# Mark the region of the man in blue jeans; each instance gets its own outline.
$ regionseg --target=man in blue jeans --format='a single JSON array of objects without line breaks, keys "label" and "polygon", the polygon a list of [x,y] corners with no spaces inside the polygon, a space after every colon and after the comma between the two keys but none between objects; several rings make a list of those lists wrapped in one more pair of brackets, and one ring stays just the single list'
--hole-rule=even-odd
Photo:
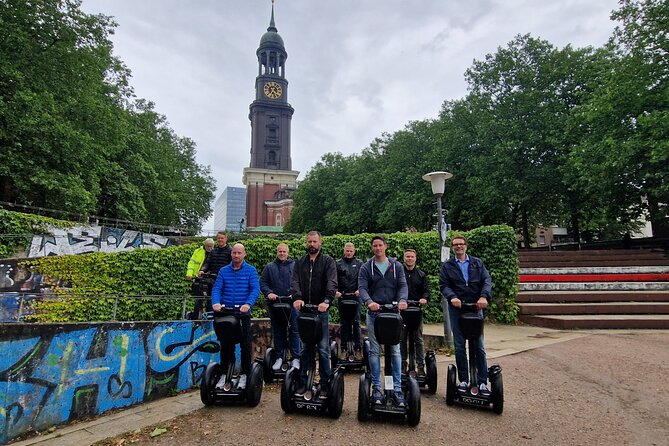
[{"label": "man in blue jeans", "polygon": [[291,366],[299,369],[300,348],[301,348],[297,322],[297,311],[293,308],[290,313],[290,320],[283,320],[287,318],[282,311],[275,310],[274,306],[279,296],[291,296],[291,278],[295,262],[288,257],[289,247],[284,243],[280,243],[277,247],[277,257],[264,268],[260,280],[260,287],[267,300],[272,328],[273,340],[276,356],[272,368],[275,372],[280,370],[283,362],[282,356],[284,349],[289,348],[291,353]]},{"label": "man in blue jeans", "polygon": [[[396,302],[400,311],[407,308],[408,289],[403,266],[397,259],[386,257],[387,244],[385,238],[379,234],[372,238],[372,249],[374,257],[363,264],[360,270],[358,281],[358,287],[362,301],[368,308],[366,323],[370,347],[369,363],[372,381],[372,404],[377,405],[385,404],[383,392],[381,386],[380,346],[374,332],[374,322],[381,305]],[[406,402],[401,387],[401,356],[399,343],[391,346],[390,352],[386,351],[386,355],[391,354],[391,360],[393,383],[393,396],[395,407],[406,407]]]},{"label": "man in blue jeans", "polygon": [[[491,277],[481,259],[467,254],[467,242],[464,236],[455,236],[452,240],[452,246],[455,256],[442,264],[440,272],[440,288],[444,298],[449,304],[448,310],[454,339],[456,360],[459,381],[458,390],[463,391],[468,391],[468,364],[465,347],[465,340],[460,331],[460,319],[462,303],[475,303],[478,310],[482,314],[483,310],[488,306],[488,302],[491,297],[492,283]],[[486,396],[491,395],[487,385],[488,373],[483,333],[478,340],[477,359],[478,376],[470,379],[476,379],[481,395]]]},{"label": "man in blue jeans", "polygon": [[[330,360],[329,333],[329,305],[334,300],[337,287],[337,277],[336,264],[333,258],[321,253],[322,240],[319,231],[310,231],[307,235],[306,245],[307,253],[296,262],[291,279],[291,287],[294,304],[294,308],[299,311],[305,303],[308,304],[317,305],[322,325],[323,335],[318,345],[320,382],[319,398],[324,399],[328,398],[331,371]],[[303,343],[300,361],[300,378],[296,393],[297,396],[303,396],[306,390],[307,374],[311,368],[314,358],[314,346]]]}]

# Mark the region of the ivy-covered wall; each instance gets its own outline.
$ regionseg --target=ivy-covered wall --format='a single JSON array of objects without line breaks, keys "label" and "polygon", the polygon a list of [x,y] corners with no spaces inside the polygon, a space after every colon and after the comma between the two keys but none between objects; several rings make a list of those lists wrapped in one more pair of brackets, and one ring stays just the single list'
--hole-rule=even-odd
[{"label": "ivy-covered wall", "polygon": [[[117,320],[168,320],[181,318],[182,302],[178,297],[189,294],[190,283],[184,280],[186,265],[197,243],[157,250],[139,250],[121,253],[99,253],[71,256],[56,256],[26,260],[26,264],[44,276],[56,278],[67,287],[54,284],[53,291],[68,296],[89,296],[93,298],[69,299],[61,301],[50,299],[35,305],[34,318],[44,321],[92,321],[109,320],[113,313],[113,299],[106,299],[99,296],[149,296],[135,299],[121,299],[116,314]],[[464,233],[469,243],[468,253],[482,258],[490,271],[493,279],[493,301],[488,315],[501,322],[510,323],[516,319],[517,309],[515,302],[518,279],[518,265],[515,234],[509,226],[487,226]],[[442,320],[441,299],[438,283],[439,265],[438,236],[436,232],[422,233],[396,233],[386,235],[389,255],[401,258],[404,249],[411,248],[417,250],[418,266],[430,276],[432,297],[425,313],[427,322],[438,322]],[[345,242],[353,242],[357,248],[356,255],[364,260],[371,256],[370,244],[373,234],[324,236],[323,251],[336,258],[341,257]],[[247,253],[246,261],[257,267],[259,272],[275,258],[277,239],[260,237],[244,240]],[[289,245],[291,257],[297,258],[305,253],[304,245],[305,237],[283,241]],[[267,316],[265,301],[261,298],[254,309],[254,317]],[[338,321],[337,310],[333,308],[331,320]]]}]

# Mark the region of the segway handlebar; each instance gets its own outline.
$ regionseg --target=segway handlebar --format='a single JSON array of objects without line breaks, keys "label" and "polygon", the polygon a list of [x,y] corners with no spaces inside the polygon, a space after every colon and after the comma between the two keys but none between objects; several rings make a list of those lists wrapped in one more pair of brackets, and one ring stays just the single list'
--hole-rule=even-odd
[{"label": "segway handlebar", "polygon": [[461,303],[461,310],[464,312],[478,312],[479,310],[476,303],[462,302]]}]

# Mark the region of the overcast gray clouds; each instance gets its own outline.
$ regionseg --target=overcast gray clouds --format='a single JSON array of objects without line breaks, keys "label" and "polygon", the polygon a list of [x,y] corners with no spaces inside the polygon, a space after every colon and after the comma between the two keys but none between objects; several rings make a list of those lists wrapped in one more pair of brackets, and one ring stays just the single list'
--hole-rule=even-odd
[{"label": "overcast gray clouds", "polygon": [[[477,60],[505,45],[518,34],[529,33],[560,47],[570,44],[575,47],[604,45],[616,24],[609,19],[610,12],[618,7],[616,0],[472,0],[468,1],[406,0],[276,0],[274,21],[287,49],[286,76],[289,82],[288,101],[295,109],[292,124],[292,168],[301,172],[300,179],[325,152],[339,151],[345,154],[360,153],[375,137],[402,129],[409,121],[436,117],[443,101],[465,96],[464,71]],[[211,165],[219,195],[226,186],[241,186],[242,171],[250,162],[250,138],[249,105],[253,101],[257,63],[255,52],[270,20],[271,0],[83,0],[84,11],[114,16],[119,25],[113,38],[115,53],[132,71],[131,83],[138,97],[153,101],[178,135],[190,137],[196,142],[198,163]],[[211,228],[211,220],[203,227]]]}]

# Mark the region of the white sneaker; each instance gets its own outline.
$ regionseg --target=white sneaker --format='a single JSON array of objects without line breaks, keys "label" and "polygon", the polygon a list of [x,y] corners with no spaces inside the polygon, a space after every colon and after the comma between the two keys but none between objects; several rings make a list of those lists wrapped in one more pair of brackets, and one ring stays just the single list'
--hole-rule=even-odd
[{"label": "white sneaker", "polygon": [[226,381],[226,375],[222,375],[215,387],[215,388],[220,390],[223,389],[224,385]]},{"label": "white sneaker", "polygon": [[237,388],[241,390],[245,389],[246,385],[246,374],[241,374],[238,381]]},{"label": "white sneaker", "polygon": [[464,381],[462,381],[458,384],[457,388],[459,391],[464,392],[468,391],[469,387],[468,383]]},{"label": "white sneaker", "polygon": [[272,370],[275,371],[275,372],[280,370],[283,363],[283,362],[282,358],[277,358],[275,362],[272,367]]},{"label": "white sneaker", "polygon": [[484,383],[480,383],[479,386],[480,394],[483,396],[489,396],[491,393],[486,384]]},{"label": "white sneaker", "polygon": [[292,360],[291,365],[294,368],[298,370],[300,369],[300,359],[298,358],[296,358]]}]

